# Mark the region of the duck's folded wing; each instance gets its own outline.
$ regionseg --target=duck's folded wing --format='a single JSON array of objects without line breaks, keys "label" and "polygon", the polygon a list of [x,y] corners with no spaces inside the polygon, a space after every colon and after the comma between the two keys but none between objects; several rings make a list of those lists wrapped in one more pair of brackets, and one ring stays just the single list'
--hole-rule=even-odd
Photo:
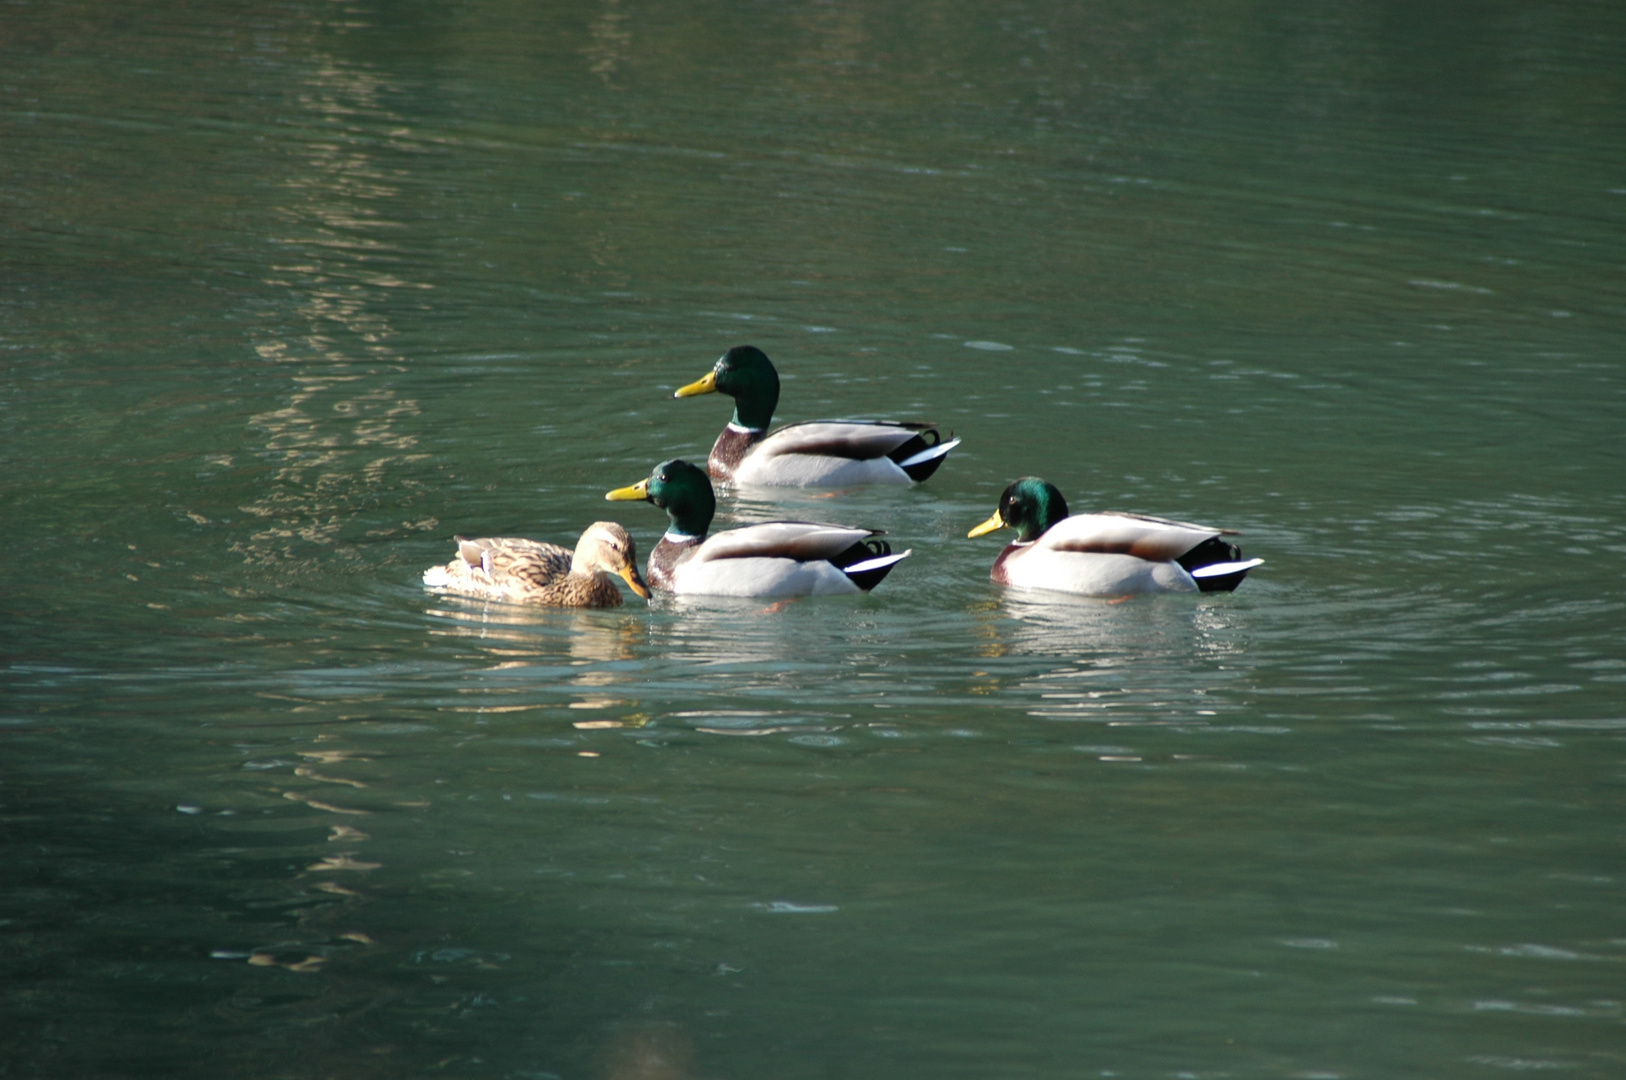
[{"label": "duck's folded wing", "polygon": [[803,562],[834,559],[842,556],[859,543],[877,534],[873,530],[828,524],[797,522],[771,522],[729,530],[709,536],[692,558],[699,561],[735,558],[785,558]]},{"label": "duck's folded wing", "polygon": [[859,460],[870,460],[885,457],[919,436],[920,432],[933,430],[934,425],[921,423],[826,420],[797,423],[777,429],[760,442],[753,451],[753,455],[808,454]]},{"label": "duck's folded wing", "polygon": [[1113,513],[1095,513],[1069,517],[1051,527],[1036,542],[1036,546],[1058,551],[1077,553],[1130,555],[1153,562],[1175,561],[1202,542],[1221,534],[1221,530],[1192,524],[1136,515]]},{"label": "duck's folded wing", "polygon": [[1213,527],[1201,524],[1180,521],[1148,515],[1114,511],[1099,512],[1098,516],[1123,518],[1156,526],[1164,526],[1200,532],[1206,535],[1242,535],[1239,530]]},{"label": "duck's folded wing", "polygon": [[459,555],[469,566],[483,568],[488,574],[500,572],[518,573],[533,580],[544,581],[570,573],[573,555],[571,550],[558,545],[522,538],[503,537],[477,538],[457,537]]}]

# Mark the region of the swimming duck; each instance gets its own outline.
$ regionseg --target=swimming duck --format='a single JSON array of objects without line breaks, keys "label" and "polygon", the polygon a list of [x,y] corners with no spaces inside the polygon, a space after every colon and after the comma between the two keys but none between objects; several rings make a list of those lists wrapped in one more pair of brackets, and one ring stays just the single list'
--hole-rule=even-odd
[{"label": "swimming duck", "polygon": [[446,564],[429,568],[423,574],[424,585],[472,596],[554,606],[581,607],[615,607],[623,603],[622,594],[611,578],[619,575],[637,595],[647,599],[652,595],[637,569],[635,543],[620,524],[600,521],[585,530],[573,552],[561,546],[522,538],[456,538],[458,556]]},{"label": "swimming duck", "polygon": [[868,483],[904,483],[924,481],[937,469],[948,452],[961,441],[957,438],[943,441],[935,425],[909,422],[828,420],[795,423],[767,432],[779,395],[779,377],[768,356],[755,346],[730,347],[706,376],[677,390],[675,399],[721,391],[736,400],[733,418],[715,442],[706,465],[712,480],[772,486],[843,486]]},{"label": "swimming duck", "polygon": [[676,459],[660,463],[644,481],[606,493],[609,501],[643,500],[667,511],[670,525],[648,559],[648,579],[656,588],[680,594],[752,597],[779,597],[849,593],[872,590],[909,551],[894,554],[876,530],[818,523],[779,521],[736,528],[707,536],[715,511],[715,496],[707,473],[691,463]]},{"label": "swimming duck", "polygon": [[1049,482],[1030,476],[1010,484],[1002,494],[998,508],[990,518],[967,534],[975,538],[1009,525],[1017,530],[1017,538],[999,554],[989,576],[1000,584],[1101,596],[1151,592],[1234,591],[1251,568],[1264,562],[1260,559],[1243,560],[1239,548],[1220,538],[1235,532],[1140,515],[1107,512],[1069,516],[1063,494]]}]

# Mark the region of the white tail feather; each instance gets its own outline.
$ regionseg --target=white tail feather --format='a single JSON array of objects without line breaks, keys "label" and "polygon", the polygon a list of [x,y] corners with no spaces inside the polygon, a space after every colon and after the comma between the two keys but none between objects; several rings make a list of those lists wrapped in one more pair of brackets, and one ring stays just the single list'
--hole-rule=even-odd
[{"label": "white tail feather", "polygon": [[882,568],[896,563],[907,557],[912,553],[912,549],[903,552],[881,556],[843,567],[843,572],[849,574],[865,572]]},{"label": "white tail feather", "polygon": [[1199,568],[1190,572],[1193,578],[1204,578],[1225,575],[1250,569],[1263,563],[1262,557],[1247,560],[1210,564]]},{"label": "white tail feather", "polygon": [[955,438],[945,443],[940,443],[921,451],[898,464],[900,468],[906,468],[932,460],[946,454],[961,442],[961,438]]}]

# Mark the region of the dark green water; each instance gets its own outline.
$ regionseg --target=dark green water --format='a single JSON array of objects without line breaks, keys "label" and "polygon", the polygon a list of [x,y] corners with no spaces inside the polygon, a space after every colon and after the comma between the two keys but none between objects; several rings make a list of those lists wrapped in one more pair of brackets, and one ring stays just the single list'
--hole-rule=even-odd
[{"label": "dark green water", "polygon": [[[0,6],[0,856],[0,1077],[475,1077],[578,1080],[779,1077],[1616,1077],[1626,1073],[1626,362],[1626,10],[1615,4],[594,3],[151,3]],[[966,441],[921,489],[723,500],[723,522],[810,516],[883,527],[916,553],[868,598],[654,606],[603,613],[533,612],[431,597],[417,580],[458,531],[564,540],[613,512],[648,551],[665,523],[652,507],[601,500],[666,456],[702,458],[728,413],[721,399],[669,400],[730,345],[752,341],[781,364],[783,420],[845,414],[935,418]],[[1003,594],[985,578],[999,542],[964,540],[1015,476],[1053,479],[1073,503],[1227,524],[1266,562],[1235,595],[1107,603]]]}]

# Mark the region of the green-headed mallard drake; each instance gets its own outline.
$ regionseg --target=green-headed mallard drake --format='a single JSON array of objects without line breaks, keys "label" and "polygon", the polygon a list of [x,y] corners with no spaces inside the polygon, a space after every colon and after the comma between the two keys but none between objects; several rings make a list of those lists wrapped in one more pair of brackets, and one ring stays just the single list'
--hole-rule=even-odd
[{"label": "green-headed mallard drake", "polygon": [[1069,516],[1062,492],[1045,480],[1029,476],[1007,486],[993,515],[967,535],[977,537],[1007,526],[1017,529],[1017,538],[999,554],[989,576],[1000,584],[1100,596],[1150,592],[1232,591],[1261,559],[1243,560],[1237,546],[1220,538],[1232,531],[1144,516],[1109,512]]},{"label": "green-headed mallard drake", "polygon": [[637,568],[635,543],[623,527],[613,522],[596,522],[585,530],[573,552],[561,546],[522,538],[456,538],[459,555],[448,563],[429,568],[423,574],[424,585],[468,595],[526,603],[573,607],[617,607],[624,599],[612,576],[623,578],[634,592],[646,599],[651,595]]},{"label": "green-headed mallard drake", "polygon": [[795,423],[767,431],[779,396],[779,377],[768,356],[755,346],[736,346],[725,352],[708,375],[675,391],[676,398],[719,392],[735,398],[734,417],[714,443],[706,467],[714,481],[777,486],[845,486],[870,483],[907,483],[927,480],[960,439],[943,441],[935,425],[911,422],[824,420]]},{"label": "green-headed mallard drake", "polygon": [[894,554],[874,529],[781,520],[732,529],[707,536],[715,510],[715,497],[709,477],[700,468],[681,459],[660,463],[646,480],[608,492],[607,500],[645,500],[667,511],[670,527],[648,556],[648,579],[656,588],[680,594],[752,597],[784,597],[861,592],[874,588],[909,551]]}]

